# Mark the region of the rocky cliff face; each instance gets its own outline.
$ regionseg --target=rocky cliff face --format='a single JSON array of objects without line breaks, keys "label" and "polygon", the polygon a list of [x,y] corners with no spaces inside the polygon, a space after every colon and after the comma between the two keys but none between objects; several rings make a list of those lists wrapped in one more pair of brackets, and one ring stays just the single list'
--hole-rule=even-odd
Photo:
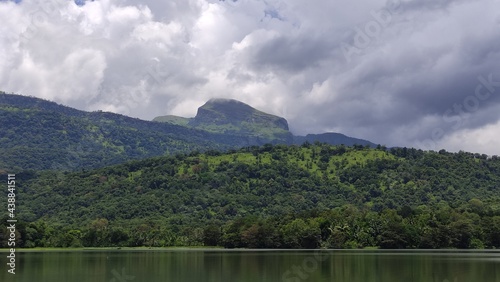
[{"label": "rocky cliff face", "polygon": [[194,128],[206,130],[212,132],[224,133],[238,135],[245,135],[254,138],[258,138],[265,142],[284,142],[288,143],[293,138],[291,133],[288,130],[288,123],[284,118],[272,115],[259,111],[248,105],[239,101],[228,99],[212,99],[199,108],[196,116],[187,123]]},{"label": "rocky cliff face", "polygon": [[199,108],[196,117],[189,123],[194,126],[203,125],[215,125],[220,126],[227,125],[242,126],[242,131],[251,124],[257,126],[267,127],[271,129],[283,130],[288,131],[288,122],[283,118],[265,113],[257,110],[246,104],[236,100],[226,99],[212,99]]},{"label": "rocky cliff face", "polygon": [[197,114],[194,118],[185,118],[174,116],[163,116],[155,118],[154,121],[169,123],[203,130],[214,133],[227,134],[233,136],[246,136],[251,144],[280,143],[291,144],[293,141],[293,136],[289,131],[287,119],[262,112],[240,101],[229,99],[211,99],[198,109]]},{"label": "rocky cliff face", "polygon": [[223,135],[232,136],[245,137],[249,144],[279,143],[290,144],[301,144],[306,141],[311,143],[318,141],[336,145],[342,144],[349,145],[353,144],[375,146],[375,144],[365,140],[353,138],[337,133],[311,134],[304,136],[293,136],[289,129],[287,119],[262,112],[246,104],[236,100],[228,99],[211,99],[198,109],[197,114],[194,118],[185,118],[174,116],[164,116],[155,118],[154,121],[169,123],[189,127]]}]

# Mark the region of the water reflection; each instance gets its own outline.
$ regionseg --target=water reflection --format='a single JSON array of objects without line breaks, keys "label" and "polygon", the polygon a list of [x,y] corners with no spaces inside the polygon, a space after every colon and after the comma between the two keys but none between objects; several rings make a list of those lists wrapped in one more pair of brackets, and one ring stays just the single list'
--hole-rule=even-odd
[{"label": "water reflection", "polygon": [[141,251],[119,251],[41,252],[33,252],[19,253],[15,277],[5,271],[0,275],[1,281],[52,282],[66,282],[70,281],[81,282],[112,282],[141,281],[149,282],[164,281],[186,282],[201,281],[252,281],[295,282],[304,281],[395,282],[407,281],[424,282],[500,282],[500,252],[423,252],[337,251],[254,251],[196,250]]}]

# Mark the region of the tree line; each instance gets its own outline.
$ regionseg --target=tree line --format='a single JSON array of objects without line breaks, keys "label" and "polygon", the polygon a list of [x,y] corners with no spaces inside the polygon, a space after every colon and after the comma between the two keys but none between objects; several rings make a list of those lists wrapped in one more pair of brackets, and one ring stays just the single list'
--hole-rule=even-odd
[{"label": "tree line", "polygon": [[[147,246],[156,247],[181,246],[217,246],[232,248],[498,248],[500,240],[500,160],[496,157],[467,153],[433,152],[404,148],[371,148],[360,146],[352,147],[305,143],[301,146],[267,145],[259,147],[248,147],[223,153],[215,150],[155,158],[81,172],[41,171],[24,171],[17,174],[18,233],[18,245],[24,247],[103,247]],[[0,224],[0,246],[5,246],[5,228]]]}]

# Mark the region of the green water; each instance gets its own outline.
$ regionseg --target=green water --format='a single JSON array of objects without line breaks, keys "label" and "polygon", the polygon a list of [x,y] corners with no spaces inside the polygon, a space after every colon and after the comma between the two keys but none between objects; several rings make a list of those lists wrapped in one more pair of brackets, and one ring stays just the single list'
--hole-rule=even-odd
[{"label": "green water", "polygon": [[246,251],[208,250],[131,251],[120,250],[114,251],[44,252],[35,252],[17,253],[16,275],[7,274],[6,253],[2,253],[2,272],[0,281],[47,282],[151,282],[168,281],[185,282],[208,281],[250,281],[297,282],[301,281],[397,282],[419,281],[424,282],[500,282],[500,252],[422,251],[415,252],[381,251]]}]

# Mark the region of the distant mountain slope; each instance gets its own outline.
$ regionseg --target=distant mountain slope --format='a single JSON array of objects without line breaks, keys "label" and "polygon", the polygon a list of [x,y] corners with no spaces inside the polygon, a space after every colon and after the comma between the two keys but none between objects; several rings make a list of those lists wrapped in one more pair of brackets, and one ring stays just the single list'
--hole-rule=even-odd
[{"label": "distant mountain slope", "polygon": [[0,105],[4,106],[10,106],[16,108],[26,108],[42,110],[47,111],[57,112],[61,114],[72,116],[81,117],[85,115],[85,112],[72,108],[61,105],[54,102],[34,97],[11,94],[7,94],[0,91]]},{"label": "distant mountain slope", "polygon": [[169,115],[155,118],[154,121],[164,122],[174,124],[181,125],[204,130],[210,132],[254,137],[265,143],[291,143],[293,139],[292,135],[289,131],[286,119],[259,111],[248,105],[239,101],[231,99],[211,99],[198,109],[197,115],[193,118],[186,118]]},{"label": "distant mountain slope", "polygon": [[358,145],[376,147],[376,144],[366,140],[351,137],[338,133],[309,134],[306,136],[294,136],[289,132],[288,123],[284,118],[268,114],[257,110],[248,105],[236,100],[228,99],[212,99],[198,109],[197,115],[193,118],[187,118],[171,115],[155,117],[154,121],[162,122],[205,130],[210,132],[227,133],[255,137],[262,141],[272,143],[297,144],[301,144],[305,142],[313,143],[316,141],[333,145],[339,145],[343,144],[347,146]]},{"label": "distant mountain slope", "polygon": [[258,139],[228,134],[220,134],[164,123],[146,121],[125,116],[106,112],[84,112],[41,99],[16,95],[0,94],[0,123],[2,127],[0,134],[0,169],[60,169],[69,170],[83,168],[100,167],[132,160],[183,152],[190,152],[194,150],[203,150],[216,149],[221,150],[259,144]]},{"label": "distant mountain slope", "polygon": [[153,121],[157,122],[168,123],[176,125],[184,126],[188,126],[189,122],[193,119],[189,118],[186,118],[173,115],[168,115],[164,116],[160,116],[153,119]]},{"label": "distant mountain slope", "polygon": [[309,135],[305,137],[294,137],[288,130],[288,124],[286,119],[264,113],[236,100],[212,99],[199,108],[197,116],[191,119],[172,116],[160,117],[151,122],[107,112],[87,112],[78,110],[41,99],[4,93],[0,92],[0,122],[2,129],[0,133],[0,169],[58,169],[69,170],[100,167],[132,160],[198,150],[225,150],[269,143],[274,144],[299,144],[306,140],[312,143],[317,140],[331,144],[366,144],[373,145],[367,141],[351,138],[338,134]]},{"label": "distant mountain slope", "polygon": [[305,136],[294,136],[294,143],[299,145],[305,142],[313,143],[317,141],[323,143],[331,144],[334,145],[343,144],[347,146],[360,145],[365,146],[376,147],[377,145],[369,141],[361,139],[351,137],[338,133],[325,133],[321,134],[309,134]]}]

